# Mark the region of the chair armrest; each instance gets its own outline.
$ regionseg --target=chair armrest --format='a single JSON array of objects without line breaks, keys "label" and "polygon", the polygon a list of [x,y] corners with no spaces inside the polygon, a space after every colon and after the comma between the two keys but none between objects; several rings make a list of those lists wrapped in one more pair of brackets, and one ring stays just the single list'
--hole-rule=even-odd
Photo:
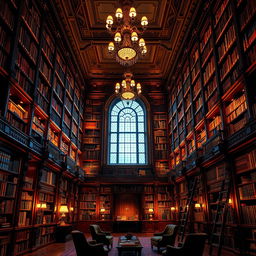
[{"label": "chair armrest", "polygon": [[87,242],[91,245],[93,245],[97,243],[97,241],[96,240],[92,240]]},{"label": "chair armrest", "polygon": [[162,236],[163,234],[163,232],[158,232],[160,233],[155,233],[152,235],[157,236]]}]

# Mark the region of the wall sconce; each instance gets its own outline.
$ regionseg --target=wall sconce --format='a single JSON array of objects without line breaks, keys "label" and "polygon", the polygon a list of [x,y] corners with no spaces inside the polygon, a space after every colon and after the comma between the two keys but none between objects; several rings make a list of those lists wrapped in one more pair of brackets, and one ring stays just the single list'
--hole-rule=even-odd
[{"label": "wall sconce", "polygon": [[171,211],[173,212],[177,210],[176,209],[175,207],[171,207]]},{"label": "wall sconce", "polygon": [[39,203],[35,206],[39,209],[46,209],[47,207],[46,203]]},{"label": "wall sconce", "polygon": [[228,203],[230,205],[232,205],[232,200],[233,199],[229,198]]},{"label": "wall sconce", "polygon": [[69,212],[68,209],[67,205],[61,205],[59,211],[61,213],[62,213],[60,220],[60,225],[63,226],[61,225],[66,225],[65,220],[66,215],[64,214]]},{"label": "wall sconce", "polygon": [[72,207],[70,207],[70,211],[73,212],[74,210],[74,208]]},{"label": "wall sconce", "polygon": [[201,204],[200,203],[196,203],[195,206],[196,209],[200,209],[201,208]]},{"label": "wall sconce", "polygon": [[103,221],[105,216],[104,214],[106,210],[104,209],[106,208],[101,208],[100,211],[102,218]]},{"label": "wall sconce", "polygon": [[149,214],[150,212],[149,217],[151,221],[153,218],[154,209],[150,208],[148,210]]}]

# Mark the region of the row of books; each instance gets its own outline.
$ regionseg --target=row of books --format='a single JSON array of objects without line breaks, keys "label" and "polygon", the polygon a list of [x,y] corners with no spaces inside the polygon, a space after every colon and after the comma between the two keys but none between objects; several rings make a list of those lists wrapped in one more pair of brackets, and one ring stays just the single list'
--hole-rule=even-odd
[{"label": "row of books", "polygon": [[23,25],[20,30],[19,39],[20,44],[25,48],[27,52],[34,62],[36,62],[37,54],[38,54],[38,50],[37,46],[31,36],[31,35]]},{"label": "row of books", "polygon": [[48,58],[51,63],[53,63],[54,53],[54,44],[52,39],[48,32],[45,29],[43,32],[42,45],[42,49],[45,54]]},{"label": "row of books", "polygon": [[26,240],[30,238],[30,230],[19,230],[21,231],[17,231],[16,234],[16,241],[19,240]]},{"label": "row of books", "polygon": [[53,222],[53,216],[51,214],[47,214],[41,215],[43,214],[37,214],[36,219],[36,224],[48,224]]},{"label": "row of books", "polygon": [[80,200],[83,201],[95,201],[97,196],[97,194],[90,193],[86,194],[88,193],[84,194],[80,194]]},{"label": "row of books", "polygon": [[223,179],[225,174],[225,166],[224,164],[222,165],[216,166],[211,168],[207,170],[206,175],[207,182],[210,182],[214,180],[218,181],[219,180]]},{"label": "row of books", "polygon": [[43,182],[44,182],[51,185],[55,185],[56,183],[56,174],[54,172],[46,170],[42,169],[44,170],[41,170],[41,177],[40,181]]},{"label": "row of books", "polygon": [[217,41],[218,39],[221,35],[221,34],[227,23],[231,18],[232,16],[232,12],[231,5],[227,5],[229,6],[226,8],[217,25],[215,28],[215,30]]},{"label": "row of books", "polygon": [[14,13],[11,9],[9,5],[8,1],[5,1],[1,3],[0,15],[8,26],[13,30],[14,26],[14,24],[15,18]]},{"label": "row of books", "polygon": [[42,56],[41,57],[39,65],[39,69],[46,79],[46,80],[50,82],[51,80],[51,76],[52,70],[50,66],[45,62]]},{"label": "row of books", "polygon": [[227,74],[233,67],[237,62],[239,58],[239,56],[237,48],[235,47],[231,54],[227,55],[226,61],[222,64],[220,71],[220,75],[221,81],[223,81]]},{"label": "row of books", "polygon": [[241,105],[246,102],[246,98],[245,94],[242,94],[241,96],[235,99],[232,99],[232,101],[227,107],[226,105],[225,112],[226,110],[226,115],[229,115]]},{"label": "row of books", "polygon": [[85,137],[83,140],[84,143],[87,144],[100,144],[100,138],[98,137]]},{"label": "row of books", "polygon": [[200,71],[200,65],[199,60],[195,65],[191,72],[191,76],[192,82],[193,83],[197,77]]},{"label": "row of books", "polygon": [[166,127],[166,121],[164,120],[154,120],[153,123],[153,127],[156,129],[165,129]]},{"label": "row of books", "polygon": [[207,65],[205,68],[204,72],[203,73],[203,77],[204,85],[206,84],[214,72],[215,70],[215,66],[214,57],[212,56]]},{"label": "row of books", "polygon": [[226,33],[225,32],[224,38],[221,44],[218,48],[218,52],[219,60],[223,59],[222,58],[229,49],[231,45],[232,45],[236,38],[234,26],[233,24]]},{"label": "row of books", "polygon": [[167,159],[168,157],[168,151],[166,150],[155,150],[154,155],[156,159]]},{"label": "row of books", "polygon": [[0,214],[13,214],[14,202],[14,200],[3,200],[5,201],[1,201],[0,204]]},{"label": "row of books", "polygon": [[208,26],[206,30],[202,32],[202,34],[200,36],[200,51],[202,52],[204,49],[210,38],[212,34],[212,30],[211,26]]},{"label": "row of books", "polygon": [[242,205],[241,209],[242,211],[244,223],[245,224],[255,225],[256,223],[256,218],[255,220],[256,212],[256,205]]},{"label": "row of books", "polygon": [[144,196],[144,200],[147,201],[154,201],[154,195],[147,194]]},{"label": "row of books", "polygon": [[[35,78],[35,69],[27,60],[21,52],[19,52],[18,55],[16,62],[17,65],[20,70],[22,70],[27,77],[31,83],[33,83]],[[18,82],[21,80],[20,77],[20,72],[16,72],[16,78]]]},{"label": "row of books", "polygon": [[[158,207],[163,208],[168,208],[168,212],[169,211],[171,210],[169,209],[171,206],[171,201],[158,201]],[[164,200],[162,199],[157,199],[160,200]]]},{"label": "row of books", "polygon": [[245,126],[247,122],[247,118],[245,114],[243,117],[243,118],[238,120],[234,123],[230,123],[228,127],[228,131],[229,135],[232,135],[233,134],[244,127]]},{"label": "row of books", "polygon": [[23,11],[22,15],[27,24],[37,39],[39,39],[40,22],[40,18],[39,13],[35,7],[36,6],[31,5],[29,0],[27,0],[25,1],[26,5],[26,8],[23,8]]},{"label": "row of books", "polygon": [[20,210],[31,210],[32,208],[32,201],[22,200],[21,201],[20,206]]},{"label": "row of books", "polygon": [[[11,161],[11,155],[4,152],[0,151],[0,169],[7,170],[9,170]],[[4,176],[5,175],[1,174],[0,179],[1,181],[2,179],[4,180],[4,178],[3,178]]]},{"label": "row of books", "polygon": [[28,240],[18,241],[16,241],[15,248],[15,254],[17,254],[27,250],[30,248],[30,243],[29,238]]},{"label": "row of books", "polygon": [[144,208],[154,208],[154,203],[148,202],[146,201],[144,206],[146,207]]},{"label": "row of books", "polygon": [[240,199],[256,199],[256,184],[249,184],[245,185],[241,187],[239,187],[239,191]]},{"label": "row of books", "polygon": [[209,131],[211,131],[215,129],[215,128],[220,126],[221,122],[221,118],[220,115],[216,115],[218,116],[214,117],[214,119],[210,122],[208,127],[209,129]]},{"label": "row of books", "polygon": [[249,27],[249,29],[244,33],[243,40],[243,46],[245,52],[253,43],[254,43],[256,39],[255,40],[256,36],[256,22],[255,20],[251,27]]},{"label": "row of books", "polygon": [[220,19],[222,14],[223,14],[224,11],[229,1],[230,0],[226,0],[222,1],[220,6],[216,12],[214,16],[215,16],[215,21],[214,19],[215,25],[216,25]]},{"label": "row of books", "polygon": [[256,172],[250,172],[252,173],[248,172],[250,173],[246,173],[246,175],[242,175],[240,178],[241,182],[240,185],[243,185],[245,183],[251,182],[256,180]]},{"label": "row of books", "polygon": [[36,237],[36,247],[39,246],[50,243],[50,242],[54,241],[55,235],[55,227],[40,227],[37,232]]},{"label": "row of books", "polygon": [[39,201],[48,202],[54,202],[55,197],[54,196],[54,195],[47,193],[40,192],[39,195]]},{"label": "row of books", "polygon": [[240,18],[241,30],[245,29],[244,28],[251,19],[255,14],[256,10],[256,7],[253,1],[247,1],[246,5],[244,9],[240,15]]},{"label": "row of books", "polygon": [[80,211],[79,220],[82,221],[91,220],[95,220],[96,218],[96,213],[95,211],[87,210],[82,210]]},{"label": "row of books", "polygon": [[111,195],[100,195],[100,201],[111,201]]},{"label": "row of books", "polygon": [[[9,34],[5,31],[3,27],[0,26],[0,44],[1,48],[0,46],[1,51],[3,51],[4,48],[4,50],[7,54],[10,52],[10,45],[11,47],[10,41]],[[1,49],[2,47],[3,49]]]},{"label": "row of books", "polygon": [[111,187],[109,187],[103,186],[105,187],[101,186],[100,188],[100,192],[103,193],[111,193],[112,191]]},{"label": "row of books", "polygon": [[15,197],[16,189],[17,185],[16,187],[16,184],[4,182],[0,182],[0,196],[13,197]]},{"label": "row of books", "polygon": [[30,215],[31,216],[29,212],[25,211],[21,211],[19,214],[18,222],[18,226],[28,226],[30,223],[30,217],[31,219]]},{"label": "row of books", "polygon": [[247,105],[245,101],[240,105],[239,106],[239,107],[235,109],[232,113],[227,116],[227,123],[230,123],[231,122],[240,115],[245,112],[246,109],[247,111]]},{"label": "row of books", "polygon": [[167,137],[165,136],[154,136],[154,143],[157,144],[166,144],[167,142]]},{"label": "row of books", "polygon": [[241,171],[248,170],[256,168],[256,150],[254,150],[246,154],[236,158],[235,160],[235,164],[236,170],[237,172]]},{"label": "row of books", "polygon": [[84,160],[91,159],[98,160],[100,159],[100,155],[101,151],[99,150],[95,151],[85,151],[83,154]]},{"label": "row of books", "polygon": [[96,209],[96,202],[80,202],[80,209],[88,209],[86,208]]}]

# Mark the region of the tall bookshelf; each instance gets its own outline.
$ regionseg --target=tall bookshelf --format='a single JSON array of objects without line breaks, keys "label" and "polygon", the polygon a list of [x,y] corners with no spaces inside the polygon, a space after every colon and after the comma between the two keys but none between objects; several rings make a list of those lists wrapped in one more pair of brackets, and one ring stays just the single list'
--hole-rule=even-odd
[{"label": "tall bookshelf", "polygon": [[166,175],[169,171],[168,160],[167,162],[168,154],[167,133],[167,116],[165,112],[154,112],[153,116],[154,142],[154,150],[155,168],[157,175],[162,176]]},{"label": "tall bookshelf", "polygon": [[159,221],[163,220],[164,221],[168,221],[172,220],[171,209],[170,211],[171,207],[173,198],[171,196],[171,192],[168,185],[159,185],[157,188],[157,199],[158,207],[158,219]]},{"label": "tall bookshelf", "polygon": [[97,175],[99,171],[101,155],[100,156],[101,148],[101,132],[102,122],[101,103],[96,100],[86,100],[85,111],[83,142],[83,168],[86,175],[91,176]]},{"label": "tall bookshelf", "polygon": [[80,193],[79,196],[80,196],[79,205],[79,221],[86,221],[97,220],[97,206],[98,188],[96,187],[84,187]]},{"label": "tall bookshelf", "polygon": [[113,200],[112,187],[110,186],[100,186],[99,203],[99,219],[102,220],[112,220],[113,218]]},{"label": "tall bookshelf", "polygon": [[155,213],[150,211],[149,209],[155,209],[155,186],[153,185],[145,185],[143,191],[143,211],[142,216],[143,220],[153,220],[155,217]]},{"label": "tall bookshelf", "polygon": [[234,160],[235,171],[237,176],[237,184],[239,207],[241,215],[241,227],[243,231],[242,233],[244,236],[244,244],[243,248],[245,248],[244,253],[251,255],[255,255],[255,233],[256,227],[255,214],[256,204],[255,206],[256,200],[256,184],[255,180],[256,176],[256,150],[251,150],[241,155],[236,157]]}]

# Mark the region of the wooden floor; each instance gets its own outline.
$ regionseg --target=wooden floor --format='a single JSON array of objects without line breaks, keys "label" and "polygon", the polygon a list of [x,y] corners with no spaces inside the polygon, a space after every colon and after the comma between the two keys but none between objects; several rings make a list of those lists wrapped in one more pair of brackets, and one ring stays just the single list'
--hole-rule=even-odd
[{"label": "wooden floor", "polygon": [[[37,250],[33,253],[25,254],[27,256],[76,256],[74,245],[72,240],[68,238],[66,243],[54,243]],[[143,234],[139,233],[141,234],[137,234],[144,248],[143,248],[142,252],[142,256],[155,256],[162,255],[157,253],[156,248],[152,251],[150,247],[150,238],[153,234]],[[117,245],[118,237],[123,234],[117,233],[119,234],[113,234],[114,236],[114,240],[113,249],[109,252],[108,256],[118,256],[117,249],[115,248]],[[234,256],[235,254],[229,252],[223,251],[221,255],[224,256]],[[208,256],[208,246],[206,246],[204,254],[204,256]],[[90,240],[90,236],[88,234],[88,240]],[[96,256],[98,255],[93,255]]]}]

